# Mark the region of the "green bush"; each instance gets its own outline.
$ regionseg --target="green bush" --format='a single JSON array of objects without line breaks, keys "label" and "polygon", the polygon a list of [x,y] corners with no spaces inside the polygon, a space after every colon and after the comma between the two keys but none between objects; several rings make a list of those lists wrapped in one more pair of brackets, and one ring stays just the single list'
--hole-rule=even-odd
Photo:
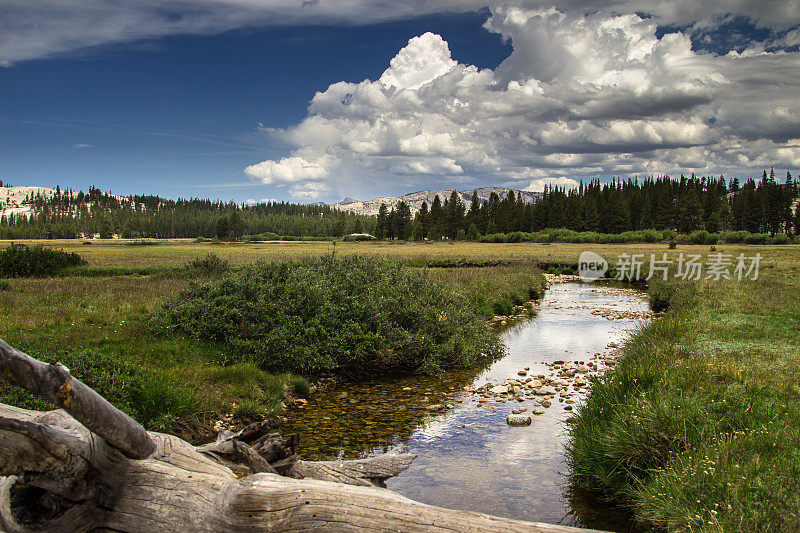
[{"label": "green bush", "polygon": [[777,234],[771,238],[771,244],[789,244],[792,242],[790,237],[788,235],[781,233]]},{"label": "green bush", "polygon": [[10,277],[42,277],[51,276],[68,267],[78,266],[88,264],[78,254],[44,247],[40,245],[31,247],[21,244],[12,244],[0,252],[0,274]]},{"label": "green bush", "polygon": [[230,267],[229,262],[220,258],[217,254],[211,252],[200,258],[196,258],[190,261],[185,264],[185,269],[200,274],[217,274],[227,271]]},{"label": "green bush", "polygon": [[706,244],[709,234],[710,233],[704,230],[696,231],[686,236],[686,242],[693,244]]},{"label": "green bush", "polygon": [[195,282],[165,303],[153,321],[157,326],[221,345],[240,360],[253,360],[263,368],[309,374],[338,373],[350,376],[374,375],[382,371],[436,370],[443,367],[473,364],[482,354],[496,354],[501,348],[496,336],[489,332],[474,310],[446,286],[435,282],[424,273],[405,270],[398,263],[353,255],[334,260],[331,256],[296,263],[284,262],[258,263],[214,282],[202,284]]},{"label": "green bush", "polygon": [[750,232],[744,231],[735,231],[733,232],[723,233],[721,237],[722,242],[732,244],[744,243],[746,239]]},{"label": "green bush", "polygon": [[745,244],[767,244],[770,242],[770,238],[768,234],[764,233],[749,233],[745,238]]},{"label": "green bush", "polygon": [[659,312],[663,312],[668,310],[675,295],[675,285],[673,284],[661,281],[652,281],[648,287],[648,293],[650,306],[653,311]]}]

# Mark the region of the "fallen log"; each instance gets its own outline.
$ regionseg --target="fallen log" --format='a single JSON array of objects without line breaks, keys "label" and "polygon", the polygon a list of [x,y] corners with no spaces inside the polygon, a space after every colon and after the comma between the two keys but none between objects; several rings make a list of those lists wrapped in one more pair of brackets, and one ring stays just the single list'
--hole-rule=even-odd
[{"label": "fallen log", "polygon": [[[0,369],[5,377],[48,399],[55,397],[63,409],[47,412],[30,411],[0,404],[0,530],[9,532],[114,530],[119,531],[299,531],[303,530],[436,531],[503,531],[556,532],[586,531],[567,527],[513,520],[472,512],[444,509],[420,503],[383,489],[370,486],[406,468],[414,457],[399,450],[374,458],[357,461],[306,462],[297,459],[291,439],[276,440],[266,425],[220,436],[215,443],[198,448],[174,436],[146,431],[62,368],[53,370],[0,341]],[[66,382],[73,393],[57,397]],[[278,463],[287,475],[268,472]],[[352,484],[337,483],[310,478],[321,477]],[[91,420],[92,413],[100,413],[101,421]],[[264,454],[272,453],[275,461],[269,462]],[[114,429],[118,422],[125,430]]]}]

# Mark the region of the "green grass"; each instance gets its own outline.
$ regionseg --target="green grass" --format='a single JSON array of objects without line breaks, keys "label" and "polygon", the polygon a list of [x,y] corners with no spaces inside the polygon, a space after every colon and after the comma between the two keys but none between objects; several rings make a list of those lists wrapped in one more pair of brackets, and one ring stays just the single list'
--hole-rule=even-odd
[{"label": "green grass", "polygon": [[[163,241],[147,246],[126,246],[123,242],[85,245],[78,241],[45,242],[86,257],[90,264],[54,278],[0,280],[0,338],[44,361],[64,361],[80,379],[92,384],[102,394],[151,429],[172,432],[196,442],[210,438],[213,421],[232,413],[242,417],[256,403],[260,414],[278,415],[286,393],[302,396],[310,386],[301,376],[268,373],[251,362],[235,363],[228,352],[180,335],[155,336],[145,327],[147,318],[165,299],[174,296],[192,280],[207,281],[216,278],[221,271],[242,269],[244,262],[260,258],[270,260],[299,259],[330,249],[329,243],[282,243],[279,248],[267,248],[268,256],[240,244],[213,244]],[[523,294],[530,279],[537,278],[532,267],[517,268],[499,267],[444,269],[430,269],[429,276],[450,284],[477,303],[483,298],[478,291],[487,293],[482,312],[491,316],[494,299],[506,298],[500,288]],[[18,389],[0,382],[0,402],[32,408],[47,409],[44,403]],[[370,249],[373,255],[400,250],[423,251],[423,247],[381,247]],[[345,246],[355,246],[348,254],[372,243],[339,243],[337,253]],[[386,256],[405,261],[417,253],[403,256],[391,253]],[[219,260],[206,257],[210,253],[217,254]]]},{"label": "green grass", "polygon": [[575,484],[596,489],[630,508],[642,524],[673,531],[795,531],[800,529],[800,321],[800,279],[791,263],[780,261],[767,265],[767,275],[758,281],[736,282],[674,283],[653,288],[658,297],[669,300],[670,313],[636,333],[625,345],[622,362],[613,373],[596,381],[590,399],[571,422],[572,439],[569,454]]}]

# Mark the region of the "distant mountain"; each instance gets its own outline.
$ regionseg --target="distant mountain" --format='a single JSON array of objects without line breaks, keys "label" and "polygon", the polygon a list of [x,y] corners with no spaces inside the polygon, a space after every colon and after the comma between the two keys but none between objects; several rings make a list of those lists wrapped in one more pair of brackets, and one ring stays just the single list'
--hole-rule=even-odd
[{"label": "distant mountain", "polygon": [[[385,204],[390,209],[402,200],[410,207],[412,214],[416,214],[424,201],[430,206],[437,195],[442,203],[451,196],[454,189],[450,188],[445,190],[435,191],[421,191],[412,193],[399,197],[381,197],[365,201],[361,201],[348,197],[342,201],[334,204],[329,204],[332,208],[364,215],[377,215],[381,204]],[[511,190],[516,194],[521,196],[526,203],[533,203],[541,199],[541,193],[504,188],[500,187],[482,187],[474,190],[482,202],[488,200],[491,194],[496,193],[502,199],[506,197]],[[469,208],[473,190],[457,191],[465,205]]]},{"label": "distant mountain", "polygon": [[[37,186],[2,186],[0,189],[0,217],[12,215],[16,216],[21,215],[30,216],[38,213],[34,206],[35,200],[39,199],[47,201],[57,194],[57,189]],[[61,189],[59,194],[64,195],[71,194],[72,199],[78,196],[78,192]],[[125,200],[124,196],[110,195],[121,202]]]}]

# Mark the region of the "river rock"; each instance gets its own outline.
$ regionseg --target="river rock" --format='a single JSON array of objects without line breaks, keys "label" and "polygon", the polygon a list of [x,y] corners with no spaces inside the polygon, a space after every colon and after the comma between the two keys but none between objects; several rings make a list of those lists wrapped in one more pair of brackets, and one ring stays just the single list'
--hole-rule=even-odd
[{"label": "river rock", "polygon": [[578,373],[585,374],[589,372],[589,370],[588,366],[584,365],[579,365],[576,370],[577,370]]},{"label": "river rock", "polygon": [[541,402],[541,405],[546,408],[548,408],[551,406],[551,402],[549,400],[545,400]]},{"label": "river rock", "polygon": [[535,408],[530,412],[535,415],[541,415],[545,413],[544,409],[539,408]]},{"label": "river rock", "polygon": [[531,388],[538,389],[542,387],[543,385],[543,383],[537,379],[532,381],[527,385]]},{"label": "river rock", "polygon": [[519,414],[523,413],[527,411],[527,408],[522,407],[520,408],[516,408],[512,410],[512,414],[516,415]]},{"label": "river rock", "polygon": [[493,394],[507,394],[508,392],[508,387],[503,385],[499,385],[493,387],[489,389],[489,392]]},{"label": "river rock", "polygon": [[508,425],[515,427],[520,427],[529,426],[532,421],[531,417],[529,415],[521,414],[509,414],[506,418]]}]

